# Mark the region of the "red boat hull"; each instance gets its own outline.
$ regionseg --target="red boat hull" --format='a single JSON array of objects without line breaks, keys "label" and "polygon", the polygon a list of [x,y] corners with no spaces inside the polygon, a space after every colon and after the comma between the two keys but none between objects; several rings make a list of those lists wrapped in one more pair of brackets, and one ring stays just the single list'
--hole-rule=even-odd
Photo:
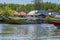
[{"label": "red boat hull", "polygon": [[60,26],[60,23],[58,22],[54,22],[52,23],[56,26]]}]

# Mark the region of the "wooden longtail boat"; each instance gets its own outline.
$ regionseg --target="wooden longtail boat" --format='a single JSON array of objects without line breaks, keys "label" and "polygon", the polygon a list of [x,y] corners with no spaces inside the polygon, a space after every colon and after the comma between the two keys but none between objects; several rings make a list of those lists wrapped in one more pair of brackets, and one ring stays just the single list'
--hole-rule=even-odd
[{"label": "wooden longtail boat", "polygon": [[60,22],[54,22],[52,23],[56,26],[60,26]]},{"label": "wooden longtail boat", "polygon": [[60,19],[58,18],[54,18],[53,20],[53,24],[56,26],[60,26]]}]

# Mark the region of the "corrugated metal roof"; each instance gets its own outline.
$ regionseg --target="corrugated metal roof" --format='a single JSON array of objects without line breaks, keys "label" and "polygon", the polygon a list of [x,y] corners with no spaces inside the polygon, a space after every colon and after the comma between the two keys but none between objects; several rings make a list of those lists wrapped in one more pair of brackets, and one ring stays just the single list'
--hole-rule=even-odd
[{"label": "corrugated metal roof", "polygon": [[26,16],[28,14],[24,12],[19,12],[19,15],[22,16]]}]

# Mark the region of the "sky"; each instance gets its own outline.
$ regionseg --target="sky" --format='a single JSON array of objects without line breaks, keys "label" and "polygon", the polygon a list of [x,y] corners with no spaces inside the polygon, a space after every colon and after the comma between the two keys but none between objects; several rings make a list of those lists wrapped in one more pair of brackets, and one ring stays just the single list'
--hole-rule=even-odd
[{"label": "sky", "polygon": [[[0,0],[0,3],[5,3],[3,2],[8,3],[20,4],[28,4],[29,2],[29,4],[34,2],[30,2],[34,0]],[[43,2],[50,2],[60,4],[60,0],[43,0]]]}]

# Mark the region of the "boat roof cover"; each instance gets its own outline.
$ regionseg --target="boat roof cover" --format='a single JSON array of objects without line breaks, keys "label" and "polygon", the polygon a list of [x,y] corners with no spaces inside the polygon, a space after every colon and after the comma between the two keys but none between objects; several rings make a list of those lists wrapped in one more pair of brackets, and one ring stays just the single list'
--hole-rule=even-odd
[{"label": "boat roof cover", "polygon": [[47,13],[50,13],[46,10],[39,10],[38,13],[41,14],[46,15],[50,15]]},{"label": "boat roof cover", "polygon": [[52,12],[52,14],[53,16],[60,15],[60,13],[56,12]]},{"label": "boat roof cover", "polygon": [[39,12],[36,10],[32,10],[34,11],[30,11],[27,15],[35,15],[35,12]]}]

